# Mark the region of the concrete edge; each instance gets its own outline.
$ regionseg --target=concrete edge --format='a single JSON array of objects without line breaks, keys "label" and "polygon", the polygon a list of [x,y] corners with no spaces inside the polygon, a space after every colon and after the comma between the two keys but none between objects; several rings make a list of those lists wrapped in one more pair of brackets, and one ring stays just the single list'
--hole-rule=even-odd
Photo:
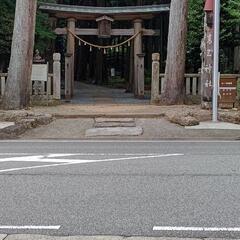
[{"label": "concrete edge", "polygon": [[6,239],[7,235],[5,234],[0,234],[0,240],[2,240]]},{"label": "concrete edge", "polygon": [[54,117],[58,119],[68,119],[85,118],[164,118],[166,115],[164,113],[158,114],[143,114],[139,113],[141,114],[75,114],[77,115],[73,114],[53,114],[53,118]]},{"label": "concrete edge", "polygon": [[[63,237],[59,236],[52,236],[40,235],[20,234],[17,234],[13,235],[8,235],[7,238],[5,234],[5,238],[0,238],[2,240],[201,240],[201,238],[183,238],[165,237],[139,237],[134,237],[114,236],[103,236],[105,235],[99,236],[67,236]],[[204,238],[204,240],[223,240],[226,238]],[[230,240],[232,239],[227,239]]]},{"label": "concrete edge", "polygon": [[185,126],[185,129],[190,130],[216,130],[220,131],[224,130],[235,131],[239,131],[240,129],[240,124],[235,124],[233,123],[220,121],[215,123],[214,122],[206,121],[204,122],[200,122],[200,124],[196,126]]}]

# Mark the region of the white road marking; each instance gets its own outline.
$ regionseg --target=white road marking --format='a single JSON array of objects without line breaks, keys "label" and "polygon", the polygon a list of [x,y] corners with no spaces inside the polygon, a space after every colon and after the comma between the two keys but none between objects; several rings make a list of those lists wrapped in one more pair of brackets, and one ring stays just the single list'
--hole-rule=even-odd
[{"label": "white road marking", "polygon": [[[62,157],[75,156],[150,156],[157,155],[160,153],[153,153],[149,154],[141,153],[80,153],[68,154],[50,153],[46,153],[45,157],[46,156],[50,158]],[[0,157],[3,156],[33,156],[33,154],[40,154],[38,153],[0,153]],[[1,157],[0,160],[1,162]]]},{"label": "white road marking", "polygon": [[53,164],[45,165],[35,166],[27,167],[15,168],[0,170],[0,173],[11,172],[23,170],[37,169],[42,168],[47,168],[61,166],[76,164],[77,163],[62,163],[58,164]]},{"label": "white road marking", "polygon": [[38,155],[34,156],[26,156],[18,157],[4,158],[0,159],[0,163],[3,162],[36,162],[53,163],[59,163],[64,162],[62,163],[70,162],[66,159],[60,159],[48,158],[48,156]]},{"label": "white road marking", "polygon": [[141,156],[145,155],[143,156],[148,156],[157,155],[158,153],[147,154],[143,153],[124,153],[126,154],[122,153],[75,153],[73,154],[49,154],[48,157],[60,157],[65,155],[66,156]]},{"label": "white road marking", "polygon": [[63,166],[78,164],[89,163],[109,162],[116,161],[121,161],[130,160],[145,159],[158,158],[167,157],[182,156],[185,154],[175,153],[173,154],[164,154],[149,156],[139,156],[131,157],[119,158],[90,160],[86,160],[68,159],[52,159],[46,158],[43,156],[37,156],[23,157],[9,158],[1,159],[0,162],[17,162],[15,161],[24,162],[52,162],[54,163],[59,162],[56,164],[51,164],[36,166],[25,167],[6,169],[0,170],[0,173],[11,172],[16,171],[33,169],[46,168],[52,167]]},{"label": "white road marking", "polygon": [[240,232],[240,227],[228,228],[209,227],[182,227],[166,226],[154,226],[153,229],[153,231],[192,231],[209,232]]},{"label": "white road marking", "polygon": [[190,139],[182,140],[126,140],[100,140],[102,141],[96,140],[70,140],[72,139],[66,140],[44,140],[38,139],[40,140],[35,139],[37,140],[0,140],[0,143],[101,143],[99,144],[104,143],[236,143],[240,141],[234,140],[225,140],[227,139],[219,140],[210,139],[208,140],[198,140],[193,139],[189,140]]},{"label": "white road marking", "polygon": [[28,153],[0,153],[0,156],[18,156],[25,155],[23,156],[28,155],[32,155]]},{"label": "white road marking", "polygon": [[60,225],[56,226],[35,226],[29,225],[31,226],[0,226],[1,231],[2,230],[6,230],[8,229],[15,230],[13,229],[18,230],[59,230],[61,226]]}]

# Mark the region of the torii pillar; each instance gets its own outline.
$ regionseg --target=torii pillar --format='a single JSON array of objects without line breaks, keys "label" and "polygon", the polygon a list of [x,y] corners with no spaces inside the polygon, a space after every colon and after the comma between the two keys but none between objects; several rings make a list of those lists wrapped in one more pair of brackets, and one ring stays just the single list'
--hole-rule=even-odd
[{"label": "torii pillar", "polygon": [[[72,34],[68,32],[67,35],[67,51],[65,61],[65,98],[67,99],[71,99],[73,95],[74,89],[74,76],[75,56],[75,38]],[[69,18],[67,21],[67,26],[70,31],[75,34],[75,26],[76,20],[73,18]]]},{"label": "torii pillar", "polygon": [[134,30],[135,34],[138,33],[140,33],[135,37],[134,42],[134,93],[136,97],[143,98],[144,96],[144,57],[142,54],[142,21],[143,23],[142,19],[137,19],[135,20],[134,21]]}]

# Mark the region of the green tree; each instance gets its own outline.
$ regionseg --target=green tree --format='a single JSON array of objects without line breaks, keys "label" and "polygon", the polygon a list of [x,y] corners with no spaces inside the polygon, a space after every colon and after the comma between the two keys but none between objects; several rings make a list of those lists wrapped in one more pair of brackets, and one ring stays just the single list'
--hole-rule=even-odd
[{"label": "green tree", "polygon": [[[55,35],[52,30],[50,24],[49,18],[47,14],[42,13],[41,11],[37,11],[36,25],[35,38],[35,49],[37,49],[42,53],[44,53],[46,49],[49,45],[51,42],[51,40],[55,39]],[[41,2],[55,3],[57,1],[53,0],[41,0]]]},{"label": "green tree", "polygon": [[[2,68],[5,72],[9,62],[11,50],[11,46],[13,29],[14,17],[16,0],[1,0],[0,3],[1,14],[0,15],[0,72]],[[51,42],[55,37],[55,35],[52,31],[49,21],[48,15],[44,14],[37,10],[36,30],[35,43],[35,48],[39,49],[41,53],[44,53],[46,48],[48,47]],[[41,0],[41,2],[57,2],[54,0]]]},{"label": "green tree", "polygon": [[188,29],[187,50],[187,70],[192,72],[196,72],[201,66],[201,60],[200,55],[201,51],[200,49],[201,41],[203,37],[203,19],[204,15],[203,6],[204,5],[203,0],[189,0],[189,6],[188,25]]}]

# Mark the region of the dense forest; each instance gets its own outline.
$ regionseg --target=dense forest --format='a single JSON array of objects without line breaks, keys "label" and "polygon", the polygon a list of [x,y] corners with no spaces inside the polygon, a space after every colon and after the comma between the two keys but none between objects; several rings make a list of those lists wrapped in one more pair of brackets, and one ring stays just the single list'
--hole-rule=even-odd
[{"label": "dense forest", "polygon": [[[221,71],[226,72],[235,72],[240,70],[234,62],[234,53],[235,55],[235,62],[236,60],[236,50],[239,54],[238,46],[240,45],[240,34],[239,30],[240,20],[240,0],[222,0],[221,38]],[[196,71],[201,65],[200,50],[201,40],[203,36],[203,18],[204,14],[203,10],[204,0],[189,0],[188,36],[187,57],[187,71]],[[0,7],[0,71],[6,70],[10,56],[11,42],[14,14],[15,0],[0,0]],[[45,2],[55,2],[63,4],[98,6],[124,6],[135,5],[154,4],[169,3],[169,0],[91,0],[45,0]],[[51,51],[52,45],[52,41],[56,36],[52,33],[48,16],[38,11],[37,15],[36,34],[36,41],[35,48],[39,49],[42,54],[45,55],[47,51]],[[166,42],[162,47],[162,48],[166,48]],[[166,30],[165,33],[167,35]]]}]

